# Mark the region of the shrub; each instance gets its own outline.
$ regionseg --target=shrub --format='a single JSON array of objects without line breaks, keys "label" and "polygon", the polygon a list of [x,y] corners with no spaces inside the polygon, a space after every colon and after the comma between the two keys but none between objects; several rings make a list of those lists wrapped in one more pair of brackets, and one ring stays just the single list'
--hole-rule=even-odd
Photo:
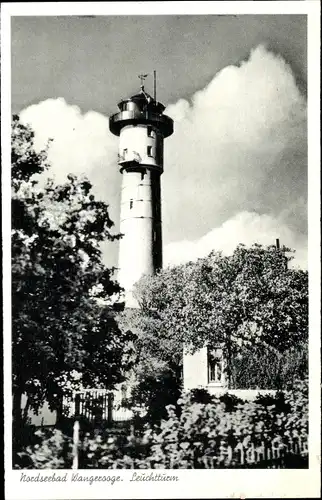
[{"label": "shrub", "polygon": [[229,411],[233,410],[238,404],[243,403],[242,399],[233,394],[227,393],[227,392],[221,395],[212,395],[205,389],[201,388],[197,388],[189,391],[183,392],[181,397],[178,401],[178,409],[182,408],[183,402],[185,406],[186,405],[197,403],[206,404],[220,402],[224,403],[226,410]]},{"label": "shrub", "polygon": [[231,389],[256,389],[291,390],[295,379],[300,377],[307,376],[308,372],[308,347],[306,342],[300,342],[282,353],[277,350],[264,345],[256,345],[241,348],[239,355],[233,357],[230,364],[231,374]]},{"label": "shrub", "polygon": [[213,401],[213,397],[206,389],[200,388],[195,388],[197,389],[193,389],[186,394],[186,398],[190,398],[189,399],[190,404],[196,403],[200,403],[205,404],[209,403]]},{"label": "shrub", "polygon": [[[167,405],[167,418],[157,425],[147,422],[139,432],[111,429],[103,429],[86,432],[79,451],[79,468],[88,469],[134,468],[138,469],[179,468],[209,468],[236,467],[254,467],[259,460],[255,456],[255,449],[258,448],[264,461],[264,448],[273,445],[279,449],[285,449],[291,441],[300,447],[301,441],[306,443],[308,434],[308,380],[294,382],[293,390],[273,396],[258,397],[254,402],[244,402],[233,395],[211,396],[204,391],[192,391],[183,394],[176,405]],[[20,455],[20,464],[15,468],[70,468],[72,463],[71,448],[71,439],[65,436],[59,431],[55,430],[50,433],[37,432],[37,438],[43,442],[27,447]],[[289,467],[307,466],[307,462],[288,462],[283,462]],[[300,457],[298,448],[295,453]]]},{"label": "shrub", "polygon": [[209,459],[213,467],[240,467],[240,454],[230,455],[227,447],[235,448],[242,445],[246,458],[249,453],[248,466],[252,466],[252,449],[263,444],[269,445],[273,442],[277,448],[287,444],[292,437],[295,441],[299,436],[307,440],[307,403],[307,381],[295,384],[293,393],[279,393],[275,396],[258,397],[254,402],[243,402],[234,395],[212,396],[204,390],[194,390],[182,395],[176,405],[167,405],[167,417],[157,426],[147,423],[142,436],[109,437],[107,440],[101,437],[88,439],[84,444],[84,451],[89,468],[136,468],[140,469],[153,468],[205,468]]},{"label": "shrub", "polygon": [[42,430],[38,430],[34,433],[31,444],[30,444],[17,453],[16,460],[13,468],[20,469],[55,469],[70,468],[72,463],[72,439],[64,434],[60,430],[54,429],[46,429]]},{"label": "shrub", "polygon": [[150,454],[148,459],[153,467],[170,468],[205,468],[205,458],[213,458],[214,467],[237,466],[239,460],[238,455],[233,457],[227,447],[235,448],[242,445],[245,454],[251,456],[254,447],[274,443],[281,448],[288,445],[291,439],[296,440],[301,438],[306,442],[308,433],[308,385],[307,380],[295,383],[294,390],[286,393],[279,393],[274,397],[259,398],[252,402],[243,402],[234,396],[228,395],[213,397],[205,403],[199,401],[206,399],[206,395],[199,392],[196,398],[196,392],[185,394],[178,402],[180,412],[174,405],[168,406],[168,418],[162,421],[160,427],[155,430],[149,430],[146,436],[150,444]]},{"label": "shrub", "polygon": [[146,414],[145,419],[151,422],[160,423],[161,419],[167,417],[166,406],[175,403],[180,395],[180,387],[177,380],[170,371],[166,371],[159,377],[145,375],[136,386],[133,387],[131,396],[129,399],[129,405],[132,409],[133,406],[142,407],[146,408]]},{"label": "shrub", "polygon": [[142,469],[149,468],[146,458],[147,453],[146,442],[141,436],[136,436],[131,433],[127,435],[122,433],[109,432],[104,435],[100,435],[92,436],[88,433],[83,442],[80,453],[80,464],[81,468],[89,469],[134,468]]}]

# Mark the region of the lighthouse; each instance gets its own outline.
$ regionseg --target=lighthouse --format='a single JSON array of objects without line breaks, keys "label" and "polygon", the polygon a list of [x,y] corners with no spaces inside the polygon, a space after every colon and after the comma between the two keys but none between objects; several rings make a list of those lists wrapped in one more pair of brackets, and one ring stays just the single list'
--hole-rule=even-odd
[{"label": "lighthouse", "polygon": [[156,93],[154,84],[154,98],[145,91],[143,80],[148,75],[140,75],[141,81],[141,87],[138,93],[127,99],[121,100],[118,104],[119,112],[111,116],[109,120],[110,131],[119,138],[118,166],[122,177],[120,219],[120,232],[123,236],[120,241],[118,267],[118,281],[125,291],[125,307],[137,307],[137,302],[133,294],[134,284],[145,274],[151,275],[162,268],[162,232],[161,209],[161,186],[160,182],[164,167],[163,163],[164,139],[173,133],[173,120],[164,114],[165,106],[156,100]]}]

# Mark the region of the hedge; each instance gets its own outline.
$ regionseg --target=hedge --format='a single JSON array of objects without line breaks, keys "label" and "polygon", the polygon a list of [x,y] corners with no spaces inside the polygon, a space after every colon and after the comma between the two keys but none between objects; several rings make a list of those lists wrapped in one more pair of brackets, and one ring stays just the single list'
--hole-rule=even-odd
[{"label": "hedge", "polygon": [[[272,396],[258,397],[254,402],[245,402],[234,396],[211,396],[205,391],[192,391],[183,394],[176,404],[167,406],[167,418],[154,427],[150,422],[134,432],[115,432],[111,430],[96,432],[87,432],[81,439],[82,444],[79,451],[79,468],[88,469],[132,468],[140,469],[161,468],[201,468],[263,466],[263,467],[290,466],[286,461],[278,463],[275,459],[291,456],[301,458],[301,453],[307,449],[308,427],[308,381],[294,383],[294,390]],[[43,436],[43,441],[25,448],[20,454],[15,468],[70,468],[72,460],[71,447],[71,438],[63,435],[59,430],[53,430],[50,436]],[[295,466],[307,466],[305,459],[297,462]],[[41,438],[41,430],[37,436]]]}]

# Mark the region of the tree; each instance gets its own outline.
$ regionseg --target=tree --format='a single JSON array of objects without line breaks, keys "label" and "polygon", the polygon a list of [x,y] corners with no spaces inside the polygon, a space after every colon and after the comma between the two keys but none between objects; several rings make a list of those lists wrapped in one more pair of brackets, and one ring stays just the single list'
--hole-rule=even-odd
[{"label": "tree", "polygon": [[279,252],[274,246],[266,247],[256,244],[249,248],[239,245],[231,256],[224,256],[218,252],[212,252],[209,256],[187,264],[164,270],[154,277],[144,276],[137,285],[137,297],[139,301],[142,315],[154,323],[155,344],[162,338],[162,343],[177,346],[172,352],[178,356],[184,345],[191,353],[206,345],[223,345],[224,355],[227,361],[227,370],[230,386],[233,382],[232,363],[241,356],[248,356],[261,346],[267,356],[267,352],[279,353],[280,357],[298,345],[306,346],[308,334],[308,275],[306,271],[289,268],[285,254],[290,249],[284,248]]},{"label": "tree", "polygon": [[48,147],[40,152],[35,152],[33,131],[15,116],[12,123],[12,368],[13,390],[13,419],[17,426],[21,426],[21,395],[26,392],[28,399],[28,406],[37,411],[46,399],[52,410],[56,410],[61,416],[63,396],[70,393],[71,389],[79,387],[94,387],[114,388],[115,384],[123,380],[125,371],[131,363],[131,347],[132,335],[129,331],[122,334],[115,319],[117,308],[113,298],[118,296],[120,289],[113,277],[113,269],[106,268],[102,262],[100,243],[106,240],[116,240],[119,236],[110,232],[113,224],[109,217],[107,204],[94,198],[90,182],[86,179],[80,179],[68,174],[66,183],[57,186],[49,178],[42,187],[35,174],[44,174],[50,167],[47,160]]},{"label": "tree", "polygon": [[135,361],[131,375],[131,393],[128,403],[130,407],[143,405],[147,410],[147,418],[155,423],[167,416],[166,406],[175,403],[179,397],[182,374],[182,345],[180,340],[170,336],[155,313],[146,309],[126,309],[118,318],[120,328],[125,332],[130,331],[134,334]]}]

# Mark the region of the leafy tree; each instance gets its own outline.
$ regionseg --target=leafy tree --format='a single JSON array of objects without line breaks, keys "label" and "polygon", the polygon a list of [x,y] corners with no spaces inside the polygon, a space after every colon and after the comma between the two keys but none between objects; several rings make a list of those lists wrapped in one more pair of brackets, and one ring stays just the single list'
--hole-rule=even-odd
[{"label": "leafy tree", "polygon": [[12,367],[13,389],[13,416],[16,426],[21,425],[21,395],[26,392],[28,399],[28,406],[37,411],[44,401],[61,416],[63,396],[79,386],[112,388],[124,378],[124,372],[131,363],[131,347],[132,333],[121,333],[115,318],[117,308],[113,297],[118,297],[119,286],[113,279],[113,269],[106,268],[102,262],[100,243],[106,240],[114,240],[120,236],[110,233],[113,224],[108,215],[108,205],[95,199],[92,193],[92,186],[88,180],[68,175],[66,184],[56,185],[49,179],[42,185],[35,174],[43,174],[49,167],[47,160],[47,148],[39,153],[34,150],[34,133],[15,116],[12,123]]},{"label": "leafy tree", "polygon": [[289,249],[276,250],[275,246],[266,247],[256,244],[249,248],[239,245],[231,256],[224,256],[218,252],[212,252],[209,256],[187,264],[165,269],[156,276],[144,276],[137,285],[137,296],[141,309],[141,315],[154,326],[142,330],[142,334],[152,350],[152,339],[156,346],[160,342],[169,348],[171,360],[177,362],[184,344],[192,353],[205,345],[222,344],[227,362],[227,371],[231,386],[234,382],[232,362],[238,357],[247,355],[250,363],[252,358],[248,353],[262,350],[267,358],[269,352],[282,361],[283,355],[300,344],[305,351],[308,333],[308,275],[306,271],[289,268],[287,264],[290,259],[284,255]]},{"label": "leafy tree", "polygon": [[289,390],[293,387],[294,379],[302,379],[308,376],[308,349],[307,342],[300,342],[282,353],[266,344],[259,344],[241,347],[237,355],[234,356],[231,361],[231,387],[235,389],[260,389]]},{"label": "leafy tree", "polygon": [[131,331],[134,335],[135,362],[131,374],[131,392],[128,402],[129,407],[144,406],[147,410],[147,419],[156,423],[167,415],[166,406],[175,403],[180,395],[180,389],[182,373],[182,344],[174,337],[170,337],[168,333],[164,328],[162,323],[152,311],[133,309],[127,309],[118,316],[118,322],[121,329],[126,332]]}]

